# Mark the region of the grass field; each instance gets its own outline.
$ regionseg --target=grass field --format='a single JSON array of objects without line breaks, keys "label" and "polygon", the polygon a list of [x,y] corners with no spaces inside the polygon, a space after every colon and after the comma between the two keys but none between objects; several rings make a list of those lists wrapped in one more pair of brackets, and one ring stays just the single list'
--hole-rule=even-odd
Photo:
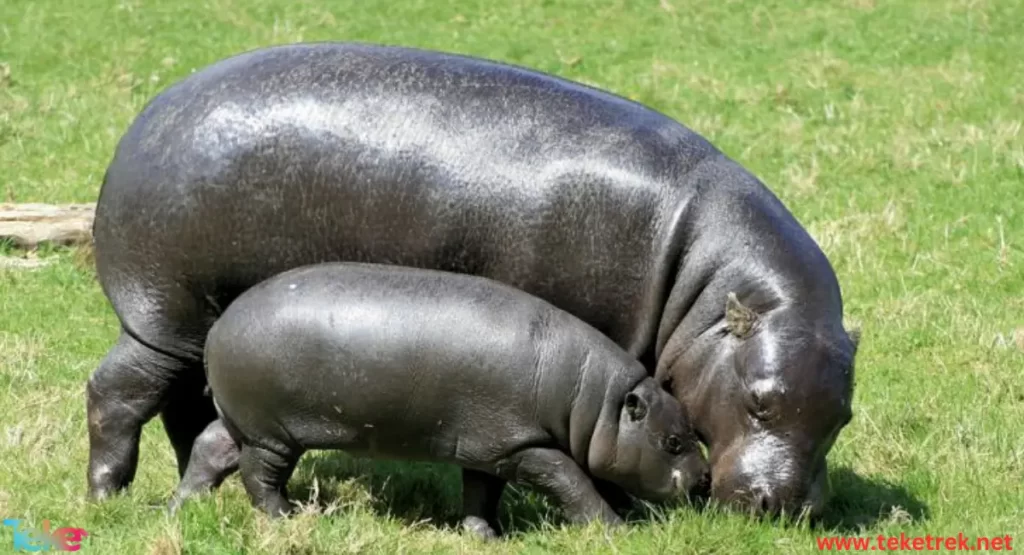
[{"label": "grass field", "polygon": [[[338,455],[307,456],[291,484],[297,498],[315,500],[309,513],[273,524],[251,510],[237,478],[172,518],[161,510],[176,480],[171,449],[157,420],[144,429],[139,475],[130,494],[95,507],[84,500],[87,438],[84,408],[84,381],[116,338],[117,323],[90,270],[69,251],[47,251],[60,262],[40,270],[0,270],[0,517],[86,528],[90,534],[81,553],[183,553],[498,552],[637,553],[817,551],[815,537],[828,534],[1009,535],[1024,543],[1024,57],[1024,3],[1019,0],[795,0],[688,2],[682,0],[556,1],[413,0],[328,2],[307,0],[108,1],[4,0],[0,5],[0,201],[93,202],[117,139],[148,98],[192,70],[245,49],[303,40],[357,40],[435,48],[513,62],[586,82],[645,103],[694,128],[767,182],[816,237],[839,272],[849,320],[863,325],[853,421],[831,452],[833,498],[821,526],[774,526],[731,514],[680,508],[612,535],[597,527],[563,529],[542,500],[522,492],[511,493],[512,536],[489,547],[451,531],[460,492],[455,469],[440,466],[357,463]],[[0,529],[0,554],[11,548],[11,529]]]}]

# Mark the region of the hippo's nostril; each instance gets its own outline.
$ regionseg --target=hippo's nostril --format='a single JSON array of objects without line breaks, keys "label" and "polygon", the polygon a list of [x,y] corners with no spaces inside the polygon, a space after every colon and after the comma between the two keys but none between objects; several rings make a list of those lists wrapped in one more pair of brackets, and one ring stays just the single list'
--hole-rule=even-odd
[{"label": "hippo's nostril", "polygon": [[766,490],[758,490],[754,492],[752,507],[754,511],[761,515],[770,515],[776,513],[779,508],[779,501],[777,496],[773,492]]}]

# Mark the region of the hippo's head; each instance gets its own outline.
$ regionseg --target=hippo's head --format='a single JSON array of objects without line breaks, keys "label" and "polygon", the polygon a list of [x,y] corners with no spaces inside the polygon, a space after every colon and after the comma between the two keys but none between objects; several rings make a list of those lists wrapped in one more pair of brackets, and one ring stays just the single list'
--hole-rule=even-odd
[{"label": "hippo's head", "polygon": [[852,418],[853,366],[860,331],[849,333],[833,319],[810,319],[801,313],[801,306],[767,308],[760,313],[743,304],[732,292],[723,301],[725,316],[688,346],[675,347],[672,359],[659,369],[659,376],[686,407],[701,438],[709,445],[713,499],[758,514],[820,515],[827,495],[827,470],[826,457],[838,435]]},{"label": "hippo's head", "polygon": [[710,473],[696,434],[689,424],[682,405],[665,390],[661,388],[653,378],[647,378],[628,392],[623,400],[617,431],[614,438],[591,450],[591,471],[597,477],[617,484],[639,497],[651,501],[665,501],[675,498],[705,495],[710,482]]}]

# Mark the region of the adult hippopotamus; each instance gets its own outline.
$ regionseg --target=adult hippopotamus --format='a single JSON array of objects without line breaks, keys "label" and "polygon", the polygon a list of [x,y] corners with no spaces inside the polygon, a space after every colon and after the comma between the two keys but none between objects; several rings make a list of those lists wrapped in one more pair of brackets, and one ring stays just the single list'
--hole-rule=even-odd
[{"label": "adult hippopotamus", "polygon": [[[512,287],[476,276],[377,264],[327,263],[289,270],[251,288],[232,303],[210,330],[205,348],[207,376],[222,422],[241,446],[240,462],[243,484],[254,505],[275,516],[292,512],[285,486],[301,454],[308,449],[337,448],[368,456],[453,463],[463,467],[464,526],[485,537],[496,536],[498,503],[506,481],[524,482],[556,499],[574,523],[599,519],[611,525],[623,522],[601,495],[593,477],[653,502],[700,495],[707,480],[707,464],[680,403],[657,383],[640,363],[605,335],[564,311]],[[212,479],[189,466],[180,499]]]},{"label": "adult hippopotamus", "polygon": [[318,43],[277,46],[233,56],[192,74],[154,97],[121,138],[102,185],[93,229],[98,278],[122,325],[120,337],[87,383],[90,454],[88,476],[91,495],[99,499],[130,484],[135,473],[141,427],[159,412],[183,473],[196,436],[217,417],[210,399],[204,397],[203,348],[208,329],[235,297],[262,280],[300,265],[328,261],[374,262],[486,276],[541,298],[597,328],[645,365],[682,402],[710,453],[714,498],[756,511],[821,509],[825,496],[826,454],[850,418],[856,336],[843,328],[841,292],[833,268],[815,242],[765,184],[701,137],[665,115],[613,94],[527,69],[475,58],[410,48],[357,44]]}]

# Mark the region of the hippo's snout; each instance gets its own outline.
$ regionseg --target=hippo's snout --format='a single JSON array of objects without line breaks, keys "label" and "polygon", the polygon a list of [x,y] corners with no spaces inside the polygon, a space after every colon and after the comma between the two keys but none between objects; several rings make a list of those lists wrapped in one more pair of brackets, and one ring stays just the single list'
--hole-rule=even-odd
[{"label": "hippo's snout", "polygon": [[821,512],[821,504],[819,499],[813,498],[805,493],[800,493],[800,489],[787,487],[775,487],[771,485],[754,486],[747,501],[748,506],[755,515],[771,516],[784,513],[788,515],[798,516],[806,513],[810,516],[814,516]]},{"label": "hippo's snout", "polygon": [[714,480],[711,489],[711,496],[716,500],[757,516],[775,516],[783,514],[794,517],[805,515],[812,517],[819,515],[823,507],[822,496],[810,494],[810,488],[803,488],[772,484],[759,477],[744,477],[737,479]]},{"label": "hippo's snout", "polygon": [[757,442],[753,442],[728,451],[714,459],[711,495],[716,501],[759,516],[775,516],[782,514],[792,517],[807,516],[816,517],[823,511],[825,498],[827,469],[824,461],[814,464],[816,468],[814,473],[805,471],[812,463],[798,456],[782,442],[769,438],[762,438]]}]

